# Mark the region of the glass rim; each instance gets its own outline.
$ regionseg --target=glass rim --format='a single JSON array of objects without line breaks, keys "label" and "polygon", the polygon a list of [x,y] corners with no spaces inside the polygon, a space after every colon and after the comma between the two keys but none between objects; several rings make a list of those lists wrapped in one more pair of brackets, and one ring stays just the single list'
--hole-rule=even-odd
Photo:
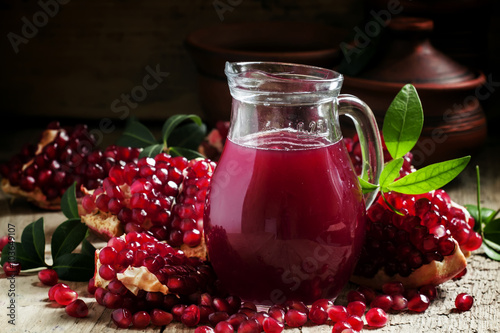
[{"label": "glass rim", "polygon": [[[286,74],[304,75],[306,77],[301,77],[300,81],[305,82],[325,84],[340,83],[343,81],[343,75],[340,73],[333,70],[317,66],[294,63],[258,61],[232,62],[228,61],[225,64],[225,73],[228,78],[233,79],[239,78],[252,79],[242,76],[242,75],[249,72],[250,70],[259,71],[260,74],[264,75],[270,80],[284,82],[295,82],[299,79],[290,77],[282,76]],[[281,67],[281,71],[275,71],[269,70],[274,67],[278,68]]]}]

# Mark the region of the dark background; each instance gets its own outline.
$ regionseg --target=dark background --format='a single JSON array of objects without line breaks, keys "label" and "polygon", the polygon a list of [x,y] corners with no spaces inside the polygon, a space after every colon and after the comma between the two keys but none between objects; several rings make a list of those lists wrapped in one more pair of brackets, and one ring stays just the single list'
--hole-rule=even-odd
[{"label": "dark background", "polygon": [[[101,118],[111,118],[118,128],[124,123],[112,109],[112,102],[141,83],[149,66],[153,68],[157,65],[169,75],[157,88],[149,91],[146,98],[131,110],[131,114],[152,126],[160,126],[169,115],[179,113],[194,113],[206,118],[197,96],[196,68],[184,45],[184,39],[191,31],[211,25],[232,22],[280,20],[324,23],[351,32],[356,25],[361,25],[371,9],[387,6],[384,1],[344,0],[333,1],[321,0],[222,0],[218,1],[116,0],[60,0],[62,4],[54,0],[0,0],[0,110],[2,117],[0,128],[1,159],[37,135],[36,129],[40,129],[55,118],[66,124],[83,121],[95,127]],[[455,0],[411,1],[401,1],[410,13],[435,19],[435,45],[458,61],[492,75],[495,81],[500,81],[500,40],[499,5],[492,1]],[[23,37],[23,28],[27,19],[31,24],[39,12],[44,10],[40,3],[46,4],[56,13],[37,29],[37,34],[19,44],[17,54],[8,36],[14,34]],[[491,127],[498,125],[499,92],[495,93],[483,103]],[[223,23],[214,6],[218,3],[227,5],[229,9],[223,13]]]}]

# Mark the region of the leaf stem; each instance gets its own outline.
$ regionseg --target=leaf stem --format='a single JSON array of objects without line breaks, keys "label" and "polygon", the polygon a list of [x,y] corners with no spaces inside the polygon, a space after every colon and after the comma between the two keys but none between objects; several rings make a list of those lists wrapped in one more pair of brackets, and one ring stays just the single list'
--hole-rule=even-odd
[{"label": "leaf stem", "polygon": [[402,213],[391,204],[388,202],[384,194],[385,194],[385,193],[381,191],[381,195],[384,201],[391,210],[395,213],[401,216],[404,216],[404,214]]}]

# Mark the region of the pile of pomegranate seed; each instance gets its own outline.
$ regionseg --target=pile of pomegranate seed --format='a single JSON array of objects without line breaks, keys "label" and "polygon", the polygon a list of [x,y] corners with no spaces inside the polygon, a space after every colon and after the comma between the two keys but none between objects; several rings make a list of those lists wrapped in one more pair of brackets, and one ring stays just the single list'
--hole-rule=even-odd
[{"label": "pile of pomegranate seed", "polygon": [[31,198],[35,203],[44,208],[58,209],[60,197],[70,185],[76,182],[77,194],[81,194],[80,190],[81,185],[88,189],[95,189],[100,185],[112,166],[137,160],[140,150],[134,148],[111,146],[102,151],[97,149],[94,138],[85,125],[77,125],[72,128],[62,128],[58,122],[52,122],[43,133],[39,145],[25,145],[20,153],[12,157],[9,162],[0,166],[0,173],[9,186],[3,188],[8,192],[19,195],[18,187],[28,198],[30,192],[34,197],[37,190],[43,195]]},{"label": "pile of pomegranate seed", "polygon": [[[116,216],[123,228],[112,236],[119,236],[123,230],[128,233],[134,231],[138,232],[147,231],[159,240],[166,240],[173,246],[178,247],[183,244],[193,247],[200,245],[202,238],[204,202],[212,174],[215,168],[215,163],[208,160],[193,160],[189,161],[183,157],[174,157],[161,153],[153,158],[147,157],[141,159],[136,163],[129,163],[124,166],[118,165],[111,168],[108,177],[104,179],[102,187],[83,197],[82,206],[92,219],[99,212],[103,214],[105,219],[110,214]],[[87,217],[83,216],[84,222]]]}]

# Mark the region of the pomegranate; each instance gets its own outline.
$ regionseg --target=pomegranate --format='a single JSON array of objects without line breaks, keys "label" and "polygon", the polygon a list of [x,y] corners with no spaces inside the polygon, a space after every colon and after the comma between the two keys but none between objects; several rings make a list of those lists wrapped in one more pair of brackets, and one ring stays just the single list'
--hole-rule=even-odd
[{"label": "pomegranate", "polygon": [[[400,282],[405,288],[416,288],[426,285],[438,285],[458,275],[466,266],[466,256],[481,245],[481,236],[472,229],[475,222],[465,208],[453,202],[444,190],[440,189],[419,195],[409,195],[391,192],[378,195],[378,198],[367,211],[367,233],[361,256],[351,280],[356,283],[376,289],[381,289],[386,282]],[[361,154],[357,137],[345,140],[355,169],[359,172],[361,167]],[[412,155],[407,153],[399,176],[402,177],[414,171],[411,162]],[[390,154],[384,148],[384,157],[386,161],[391,159]],[[402,286],[390,286],[395,291]]]},{"label": "pomegranate", "polygon": [[141,159],[136,163],[130,162],[124,166],[118,165],[111,168],[101,187],[89,192],[81,200],[80,214],[83,222],[106,239],[134,231],[146,231],[159,240],[165,240],[174,247],[179,247],[189,255],[205,258],[204,242],[202,232],[204,203],[208,186],[216,163],[203,159],[198,159],[189,161],[183,157],[173,157],[162,153],[153,158],[147,157]]},{"label": "pomegranate", "polygon": [[25,145],[19,154],[12,157],[9,162],[0,167],[0,173],[3,177],[1,185],[4,192],[12,195],[26,198],[41,208],[55,210],[60,209],[60,198],[67,188],[75,182],[77,183],[77,195],[83,195],[79,190],[82,185],[88,189],[94,189],[101,185],[104,177],[113,165],[136,160],[139,154],[140,149],[111,146],[102,151],[97,148],[95,140],[86,125],[77,125],[72,128],[64,128],[57,122],[51,122],[42,134],[37,145]]},{"label": "pomegranate", "polygon": [[66,313],[71,316],[77,318],[83,318],[87,316],[88,314],[88,307],[86,303],[82,300],[80,299],[76,299],[67,305],[65,309]]}]

